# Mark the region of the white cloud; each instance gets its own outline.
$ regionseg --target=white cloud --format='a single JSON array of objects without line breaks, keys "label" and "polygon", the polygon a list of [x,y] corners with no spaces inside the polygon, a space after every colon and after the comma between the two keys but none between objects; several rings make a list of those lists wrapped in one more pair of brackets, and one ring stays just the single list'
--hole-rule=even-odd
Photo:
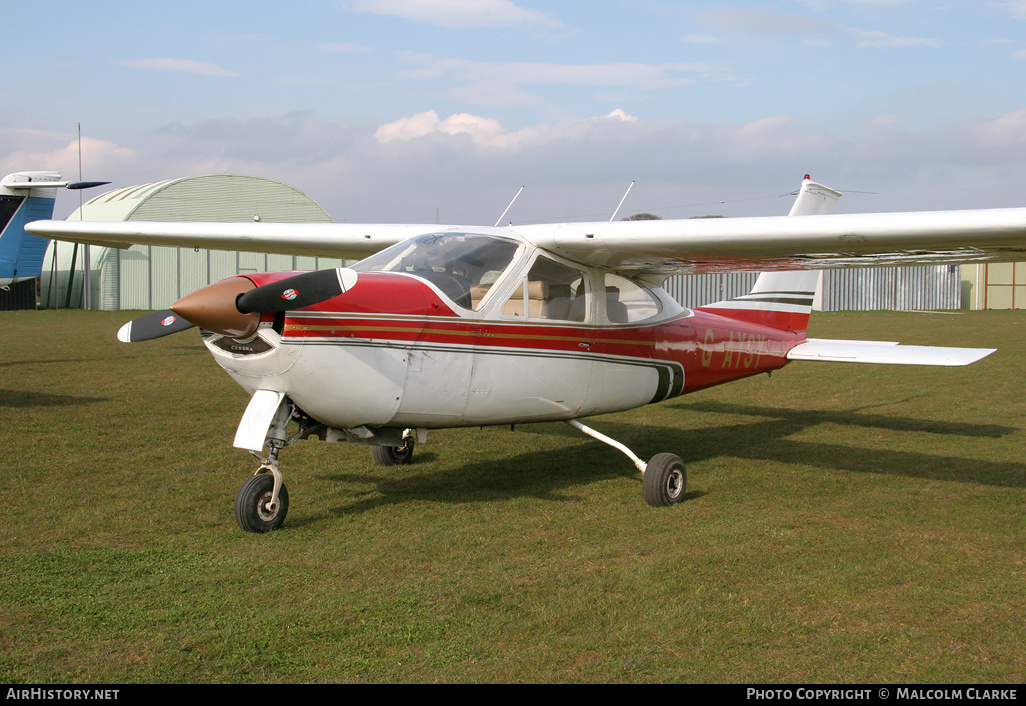
[{"label": "white cloud", "polygon": [[400,119],[394,122],[379,126],[375,133],[375,137],[381,142],[390,142],[394,140],[406,140],[428,135],[435,131],[439,122],[439,117],[436,111],[431,110]]},{"label": "white cloud", "polygon": [[527,26],[543,30],[555,30],[561,28],[561,23],[548,13],[523,8],[508,0],[353,0],[349,8],[357,12],[396,16],[413,21],[437,25],[449,29],[477,29],[486,27]]},{"label": "white cloud", "polygon": [[438,125],[439,131],[449,135],[466,134],[471,136],[476,144],[484,144],[503,132],[501,124],[495,120],[465,113],[452,115]]},{"label": "white cloud", "polygon": [[444,84],[443,97],[480,105],[514,105],[541,102],[530,89],[537,86],[566,86],[573,89],[585,87],[614,88],[636,91],[648,91],[674,89],[694,83],[699,78],[711,78],[715,80],[728,80],[732,78],[729,68],[702,63],[686,62],[652,64],[621,62],[597,64],[564,64],[533,62],[486,62],[455,58],[437,58],[418,56],[409,59],[421,65],[398,74],[402,79],[424,83],[437,82]]},{"label": "white cloud", "polygon": [[[810,46],[827,46],[832,38],[847,35],[854,37],[859,48],[939,47],[945,45],[942,40],[931,38],[896,36],[880,31],[869,31],[834,24],[811,16],[784,14],[772,10],[756,9],[722,8],[704,12],[700,16],[701,21],[711,26],[724,29],[734,29],[783,38],[801,38]],[[874,0],[874,4],[894,4],[902,0]]]},{"label": "white cloud", "polygon": [[608,114],[599,118],[592,118],[593,121],[605,119],[618,120],[622,122],[637,122],[638,118],[635,116],[630,115],[621,109],[617,108],[612,111]]},{"label": "white cloud", "polygon": [[867,122],[867,126],[872,128],[887,127],[898,124],[902,120],[900,116],[889,114],[885,115],[880,115]]},{"label": "white cloud", "polygon": [[[77,136],[64,133],[27,129],[2,129],[0,133],[0,173],[5,174],[17,171],[32,170],[59,170],[66,179],[77,179],[79,166],[79,144]],[[111,179],[109,175],[123,172],[127,168],[134,166],[141,154],[137,151],[108,141],[81,137],[81,159],[84,179]]]},{"label": "white cloud", "polygon": [[997,6],[1008,10],[1012,17],[1019,19],[1026,19],[1026,0],[1004,0],[999,2],[993,3]]},{"label": "white cloud", "polygon": [[[309,193],[337,220],[355,222],[434,222],[437,208],[442,222],[491,224],[521,184],[528,186],[510,216],[515,222],[606,219],[630,181],[637,180],[625,211],[649,211],[669,218],[697,215],[784,215],[789,200],[765,200],[795,188],[806,172],[835,188],[877,192],[877,196],[847,196],[842,207],[848,212],[1022,205],[1018,176],[1026,166],[1026,107],[989,120],[971,120],[918,132],[906,130],[889,116],[881,116],[863,139],[812,128],[794,115],[776,115],[742,123],[705,123],[648,119],[617,110],[601,116],[509,129],[493,118],[463,112],[443,117],[430,109],[367,130],[309,113],[293,113],[248,120],[232,119],[170,125],[150,135],[142,147],[83,138],[85,178],[108,179],[121,186],[204,173],[251,174],[281,180]],[[73,134],[0,128],[0,174],[29,169],[59,169],[77,178],[77,148]]]},{"label": "white cloud", "polygon": [[710,26],[726,29],[738,29],[777,36],[788,37],[810,37],[815,38],[838,34],[841,30],[836,26],[828,22],[804,15],[782,14],[771,10],[730,8],[720,8],[700,13],[699,20]]},{"label": "white cloud", "polygon": [[146,59],[135,59],[120,61],[121,64],[135,68],[165,70],[192,73],[211,76],[232,77],[239,77],[239,73],[225,69],[214,64],[190,60],[166,58],[148,58]]},{"label": "white cloud", "polygon": [[384,143],[399,140],[407,140],[439,133],[452,136],[462,134],[469,135],[476,144],[486,144],[504,132],[499,122],[495,120],[465,113],[453,115],[441,121],[436,111],[431,110],[379,126],[374,135],[378,141]]},{"label": "white cloud", "polygon": [[1012,148],[1026,145],[1026,108],[1010,112],[992,120],[977,121],[973,126],[973,130],[976,140],[979,144],[988,146],[992,149],[1000,150],[1004,147]]},{"label": "white cloud", "polygon": [[468,135],[476,146],[506,152],[515,152],[555,140],[579,137],[591,131],[595,125],[603,123],[636,123],[638,118],[630,115],[621,109],[616,109],[604,116],[563,122],[554,126],[542,124],[511,132],[505,130],[497,120],[464,113],[452,115],[444,120],[440,119],[436,111],[426,111],[379,126],[373,135],[380,142],[405,141],[437,134],[452,136]]},{"label": "white cloud", "polygon": [[905,37],[890,35],[883,32],[851,30],[851,34],[859,40],[856,47],[863,48],[913,48],[917,47],[936,48],[941,47],[945,44],[942,40],[931,38]]},{"label": "white cloud", "polygon": [[727,68],[701,63],[687,62],[651,64],[624,62],[615,62],[599,64],[561,64],[534,62],[485,62],[456,58],[436,59],[426,58],[427,64],[421,68],[408,70],[400,74],[405,78],[420,80],[454,79],[472,82],[494,82],[506,85],[576,85],[632,87],[644,89],[674,88],[691,82],[694,75],[706,75],[726,72]]}]

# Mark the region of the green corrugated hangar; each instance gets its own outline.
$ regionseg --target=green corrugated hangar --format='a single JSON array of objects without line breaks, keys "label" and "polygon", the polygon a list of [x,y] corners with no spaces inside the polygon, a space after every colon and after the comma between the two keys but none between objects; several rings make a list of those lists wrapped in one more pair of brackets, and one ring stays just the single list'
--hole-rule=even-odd
[{"label": "green corrugated hangar", "polygon": [[[98,195],[73,213],[67,220],[109,221],[177,221],[329,223],[333,220],[312,198],[288,184],[260,177],[228,174],[213,174],[182,178],[122,188]],[[90,247],[91,309],[164,309],[185,294],[234,274],[284,270],[312,270],[341,266],[344,261],[337,259],[136,245],[126,250]],[[44,306],[66,307],[69,275],[75,260],[70,307],[81,307],[84,249],[63,242],[55,248],[52,243],[41,281],[40,303]]]}]

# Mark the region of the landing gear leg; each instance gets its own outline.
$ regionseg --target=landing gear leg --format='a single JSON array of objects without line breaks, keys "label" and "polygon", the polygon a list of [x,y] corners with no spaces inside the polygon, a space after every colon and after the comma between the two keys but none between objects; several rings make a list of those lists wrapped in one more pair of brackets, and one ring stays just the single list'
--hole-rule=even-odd
[{"label": "landing gear leg", "polygon": [[241,487],[237,494],[234,507],[237,524],[246,532],[265,533],[278,529],[284,521],[288,511],[289,503],[288,492],[279,469],[278,457],[280,450],[294,441],[286,436],[286,427],[296,408],[286,399],[276,411],[267,435],[269,450],[268,458],[262,458],[255,452],[250,452],[261,461],[260,467]]},{"label": "landing gear leg", "polygon": [[629,457],[642,474],[643,484],[643,496],[647,504],[655,507],[666,506],[678,503],[684,498],[687,484],[687,473],[685,464],[678,456],[667,453],[658,454],[647,464],[623,444],[592,429],[576,420],[566,420],[569,425],[590,436],[620,451]]}]

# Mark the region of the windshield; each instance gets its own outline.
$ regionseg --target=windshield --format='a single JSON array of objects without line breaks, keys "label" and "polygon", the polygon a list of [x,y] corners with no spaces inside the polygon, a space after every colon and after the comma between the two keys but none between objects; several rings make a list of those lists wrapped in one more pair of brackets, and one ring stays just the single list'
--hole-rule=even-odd
[{"label": "windshield", "polygon": [[510,264],[521,246],[518,242],[495,236],[445,233],[422,235],[390,247],[357,263],[351,268],[358,271],[378,271],[414,274],[430,281],[458,305],[468,309],[477,309],[492,286]]}]

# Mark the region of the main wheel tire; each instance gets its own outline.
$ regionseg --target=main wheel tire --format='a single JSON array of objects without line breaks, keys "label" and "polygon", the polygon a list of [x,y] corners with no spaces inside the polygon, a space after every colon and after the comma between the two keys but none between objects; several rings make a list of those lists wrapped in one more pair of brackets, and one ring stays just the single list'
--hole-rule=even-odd
[{"label": "main wheel tire", "polygon": [[411,463],[414,447],[414,440],[411,438],[405,440],[404,444],[400,446],[371,446],[371,452],[372,458],[375,464],[383,466],[404,465]]},{"label": "main wheel tire", "polygon": [[645,501],[651,506],[660,507],[679,503],[683,498],[686,492],[687,482],[687,472],[685,464],[678,456],[667,453],[661,453],[654,456],[647,465],[643,478],[643,493]]},{"label": "main wheel tire", "polygon": [[267,505],[272,496],[274,479],[270,473],[260,473],[249,478],[241,487],[237,494],[235,502],[235,514],[238,525],[246,532],[265,533],[278,529],[284,521],[289,508],[289,498],[286,486],[283,483],[279,491],[277,507],[273,511],[268,509]]}]

